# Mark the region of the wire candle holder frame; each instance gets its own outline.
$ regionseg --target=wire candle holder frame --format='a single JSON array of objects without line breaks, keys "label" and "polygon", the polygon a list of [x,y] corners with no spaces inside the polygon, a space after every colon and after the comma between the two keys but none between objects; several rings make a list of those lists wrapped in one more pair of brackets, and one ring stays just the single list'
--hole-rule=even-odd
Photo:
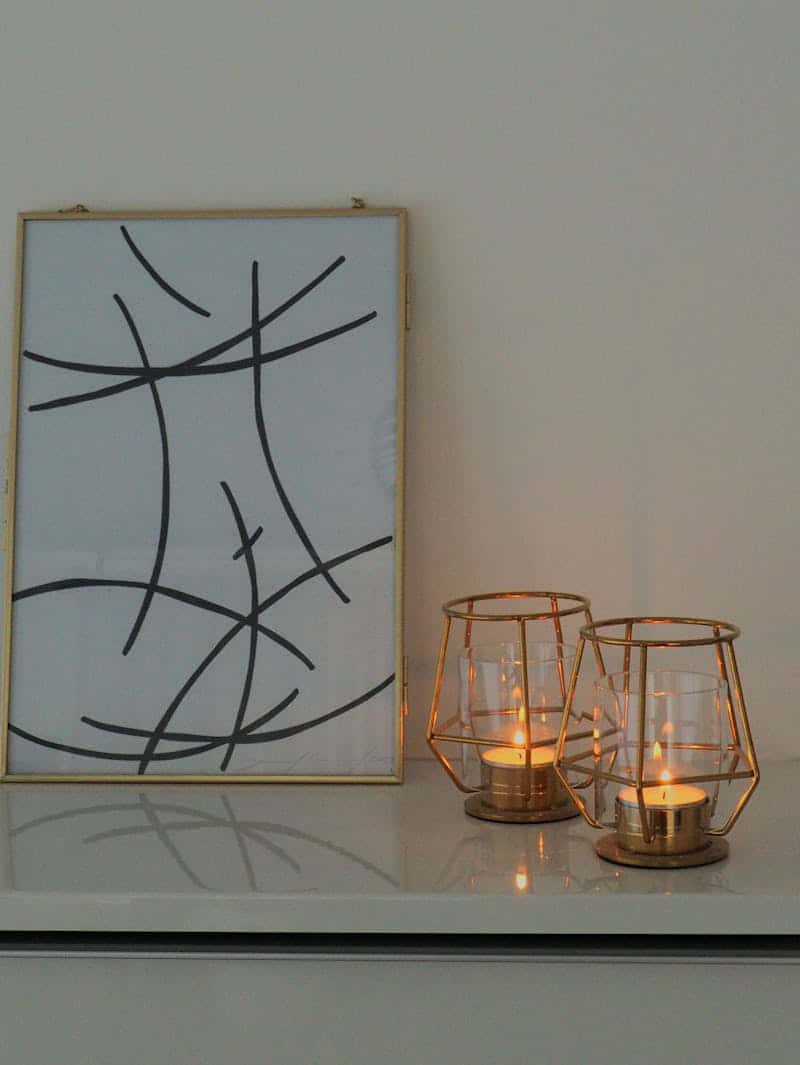
[{"label": "wire candle holder frame", "polygon": [[[538,711],[531,706],[528,652],[528,624],[551,621],[554,633],[561,700],[558,712],[562,713],[567,692],[567,670],[562,619],[578,615],[588,624],[592,623],[591,604],[587,597],[571,593],[551,591],[514,591],[476,594],[451,600],[442,605],[444,619],[426,738],[431,751],[459,790],[468,795],[465,805],[466,813],[486,820],[517,823],[540,823],[578,816],[579,811],[563,788],[552,763],[542,766],[534,764],[534,753],[555,743],[555,735],[549,740],[533,739],[532,714]],[[459,710],[442,721],[440,715],[443,682],[453,626],[457,622],[464,622],[462,654],[473,648],[473,628],[476,623],[503,623],[515,625],[521,670],[519,721],[524,738],[523,742],[469,735],[454,728],[462,724]],[[442,743],[460,744],[480,750],[490,745],[500,750],[506,749],[520,754],[519,772],[497,771],[498,791],[507,791],[511,775],[517,777],[510,790],[518,792],[512,808],[502,809],[482,800],[482,788],[470,785],[441,748]],[[546,607],[540,610],[507,610],[501,613],[484,612],[479,605],[508,601],[510,605],[521,600],[542,600]],[[599,675],[606,673],[599,645],[594,651]],[[568,736],[570,740],[591,737],[591,729]]]},{"label": "wire candle holder frame", "polygon": [[[556,772],[586,821],[596,829],[611,827],[593,816],[582,794],[594,780],[634,789],[637,828],[641,833],[641,852],[622,845],[617,831],[603,837],[594,848],[602,858],[622,864],[642,867],[675,868],[705,864],[725,858],[730,850],[725,840],[761,779],[733,642],[740,634],[740,628],[729,622],[703,618],[671,616],[637,616],[612,618],[589,622],[581,628],[566,696],[554,763]],[[648,656],[654,650],[714,647],[720,691],[723,695],[730,739],[724,746],[724,754],[730,758],[730,769],[663,776],[674,786],[704,784],[712,785],[712,811],[715,807],[722,782],[748,781],[721,827],[703,826],[704,844],[684,853],[657,853],[659,836],[667,838],[681,827],[671,818],[658,820],[659,810],[647,806],[645,792],[661,781],[647,778],[645,757]],[[624,700],[626,715],[632,702],[636,716],[635,773],[624,776],[614,772],[616,753],[612,752],[610,769],[599,769],[600,757],[610,752],[602,746],[612,730],[593,729],[592,748],[568,755],[565,748],[586,643],[590,643],[598,661],[602,661],[601,647],[623,648],[623,688],[615,692],[612,677],[604,677],[616,701]],[[677,625],[709,630],[701,636],[678,639],[635,637],[635,626],[646,626],[650,632],[662,625]],[[630,667],[633,649],[638,650],[638,669]],[[701,744],[674,744],[676,749],[702,748]],[[638,674],[637,691],[631,691],[631,673]],[[569,771],[583,778],[578,784],[568,778]],[[607,631],[624,627],[622,637]]]}]

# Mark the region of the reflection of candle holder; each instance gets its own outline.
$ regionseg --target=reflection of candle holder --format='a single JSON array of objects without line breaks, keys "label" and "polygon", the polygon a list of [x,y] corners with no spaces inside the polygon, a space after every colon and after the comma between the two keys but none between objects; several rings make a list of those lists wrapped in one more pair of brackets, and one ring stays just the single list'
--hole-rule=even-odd
[{"label": "reflection of candle holder", "polygon": [[[576,649],[564,642],[562,619],[578,615],[591,624],[590,602],[583,597],[565,593],[517,592],[473,596],[443,604],[445,619],[427,736],[431,749],[459,789],[470,794],[465,803],[467,813],[486,820],[523,823],[555,821],[576,816],[578,811],[554,768],[555,746],[563,713],[567,679]],[[464,622],[463,644],[459,644],[457,706],[455,712],[443,720],[440,712],[454,622]],[[529,638],[529,627],[544,622],[555,637],[554,642]],[[591,731],[570,734],[568,740],[591,737]],[[448,745],[454,745],[456,753],[448,756]],[[504,635],[512,638],[498,642]]]},{"label": "reflection of candle holder", "polygon": [[[759,776],[733,644],[740,630],[729,623],[704,619],[658,617],[614,619],[587,624],[582,628],[567,692],[555,763],[556,770],[586,819],[596,828],[609,827],[615,830],[597,843],[596,850],[602,858],[625,865],[665,868],[705,865],[728,855],[728,844],[723,838],[735,823],[758,782]],[[575,695],[585,642],[622,652],[622,670],[595,680],[592,741],[575,754],[565,749],[573,721],[586,719],[585,710],[578,710]],[[713,651],[715,667],[713,674],[673,669],[676,649]],[[638,648],[638,669],[631,669],[631,649]]]},{"label": "reflection of candle holder", "polygon": [[[485,824],[476,826],[474,833],[459,840],[433,885],[433,892],[441,892],[512,896],[542,894],[560,894],[565,891],[580,890],[583,881],[575,875],[576,862],[580,867],[585,840],[571,832],[568,827],[540,825],[536,830],[499,832]],[[591,853],[592,865],[597,863]]]}]

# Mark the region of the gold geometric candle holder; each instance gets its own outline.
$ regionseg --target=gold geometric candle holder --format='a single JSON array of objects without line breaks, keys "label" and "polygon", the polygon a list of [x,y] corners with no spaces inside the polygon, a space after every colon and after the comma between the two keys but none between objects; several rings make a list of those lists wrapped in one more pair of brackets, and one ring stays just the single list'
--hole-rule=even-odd
[{"label": "gold geometric candle holder", "polygon": [[[588,623],[581,629],[565,701],[555,763],[559,777],[587,821],[596,828],[614,829],[596,843],[596,852],[606,860],[629,866],[672,868],[703,865],[725,858],[729,849],[724,837],[732,828],[757,785],[759,774],[733,642],[741,634],[736,626],[723,621],[672,617],[624,617]],[[621,669],[596,679],[590,712],[576,694],[586,642],[598,651],[622,656]],[[576,723],[591,720],[591,741],[568,750],[569,736]],[[711,657],[705,672],[687,664],[688,654]]]},{"label": "gold geometric candle holder", "polygon": [[[575,647],[564,642],[563,620],[577,617],[591,624],[590,600],[570,593],[546,592],[510,592],[475,595],[443,604],[444,623],[427,734],[429,746],[457,787],[469,796],[464,804],[468,814],[485,820],[515,823],[550,822],[577,816],[579,812],[554,768],[555,747],[563,719],[567,682],[574,663]],[[591,729],[573,729],[566,742],[591,739]],[[458,669],[448,671],[447,666],[457,654]]]}]

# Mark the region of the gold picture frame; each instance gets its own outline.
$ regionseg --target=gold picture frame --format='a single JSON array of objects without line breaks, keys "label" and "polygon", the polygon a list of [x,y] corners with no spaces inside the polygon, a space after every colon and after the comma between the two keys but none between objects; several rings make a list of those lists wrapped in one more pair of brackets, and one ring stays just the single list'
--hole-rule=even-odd
[{"label": "gold picture frame", "polygon": [[[3,643],[0,742],[0,779],[6,782],[147,783],[401,783],[403,779],[404,727],[407,708],[407,672],[403,638],[405,361],[406,335],[409,325],[409,280],[407,258],[407,209],[394,207],[367,207],[354,199],[352,208],[125,211],[90,211],[80,206],[66,211],[26,212],[18,214],[13,355],[10,402],[11,412],[8,440],[8,486],[6,524],[5,630]],[[394,765],[388,773],[273,773],[199,772],[195,773],[141,772],[18,772],[9,763],[9,732],[12,728],[15,572],[15,529],[17,510],[22,343],[23,339],[26,228],[30,223],[51,222],[63,225],[111,221],[123,227],[125,222],[228,220],[335,219],[356,218],[389,218],[396,222],[395,359],[395,435],[393,525],[390,538],[393,546],[393,714]],[[238,554],[240,558],[248,549],[244,536]],[[330,577],[322,561],[316,574]],[[164,289],[172,288],[163,278],[155,276]],[[248,335],[261,337],[253,324]],[[260,628],[251,618],[250,630]],[[229,743],[235,729],[224,739]],[[139,383],[146,383],[146,373]]]}]

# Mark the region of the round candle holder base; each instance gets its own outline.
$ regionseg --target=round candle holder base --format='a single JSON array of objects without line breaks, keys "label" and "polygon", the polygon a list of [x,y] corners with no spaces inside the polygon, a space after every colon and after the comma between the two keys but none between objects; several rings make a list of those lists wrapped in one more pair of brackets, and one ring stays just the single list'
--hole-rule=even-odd
[{"label": "round candle holder base", "polygon": [[579,810],[571,802],[556,808],[540,810],[528,809],[517,809],[501,810],[484,802],[481,794],[476,792],[465,799],[464,808],[469,816],[483,820],[501,823],[516,824],[529,824],[555,822],[579,816]]},{"label": "round candle holder base", "polygon": [[595,850],[599,857],[611,863],[639,868],[672,869],[702,866],[723,860],[729,853],[729,846],[726,840],[719,837],[706,836],[702,847],[683,853],[658,854],[652,853],[642,853],[621,847],[617,833],[609,833],[601,838],[595,845]]}]

